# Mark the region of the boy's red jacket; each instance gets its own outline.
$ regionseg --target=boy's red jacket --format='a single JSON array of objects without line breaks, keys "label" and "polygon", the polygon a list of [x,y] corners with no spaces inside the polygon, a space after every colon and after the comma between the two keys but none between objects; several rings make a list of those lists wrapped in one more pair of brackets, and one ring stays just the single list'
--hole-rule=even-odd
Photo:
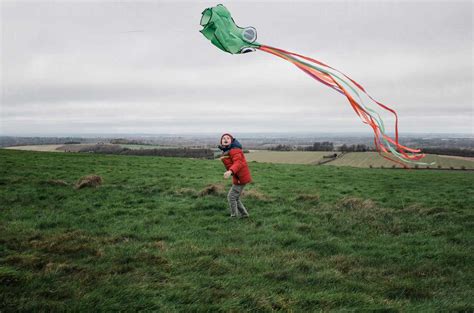
[{"label": "boy's red jacket", "polygon": [[251,183],[252,179],[249,168],[246,161],[244,154],[242,150],[238,148],[231,148],[226,155],[221,157],[222,162],[227,170],[231,170],[233,174],[233,184],[240,185]]}]

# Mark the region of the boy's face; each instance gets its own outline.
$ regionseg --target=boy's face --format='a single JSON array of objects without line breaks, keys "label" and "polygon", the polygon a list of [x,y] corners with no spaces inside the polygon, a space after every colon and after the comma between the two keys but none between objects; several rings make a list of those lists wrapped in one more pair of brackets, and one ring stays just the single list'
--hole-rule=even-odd
[{"label": "boy's face", "polygon": [[221,145],[226,146],[231,144],[232,140],[230,136],[228,135],[224,135],[221,139]]}]

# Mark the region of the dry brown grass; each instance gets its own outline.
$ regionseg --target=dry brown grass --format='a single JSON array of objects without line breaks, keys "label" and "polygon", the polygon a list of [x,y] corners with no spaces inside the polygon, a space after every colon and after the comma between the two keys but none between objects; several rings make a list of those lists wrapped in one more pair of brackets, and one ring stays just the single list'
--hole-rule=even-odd
[{"label": "dry brown grass", "polygon": [[408,212],[412,214],[425,215],[433,215],[437,214],[444,213],[448,210],[442,207],[437,207],[431,208],[423,206],[419,204],[415,203],[410,205],[403,209],[403,211]]},{"label": "dry brown grass", "polygon": [[267,195],[260,191],[256,189],[250,189],[248,190],[244,190],[242,196],[246,198],[251,198],[264,201],[268,201],[272,199]]},{"label": "dry brown grass", "polygon": [[80,273],[85,270],[79,266],[76,265],[63,262],[59,263],[49,262],[45,265],[44,269],[45,273],[55,273],[74,274]]},{"label": "dry brown grass", "polygon": [[354,210],[367,209],[371,209],[375,208],[375,204],[372,200],[368,199],[364,199],[356,197],[345,197],[340,200],[339,200],[337,204],[339,208]]},{"label": "dry brown grass", "polygon": [[29,242],[32,248],[38,249],[44,253],[48,253],[56,255],[70,255],[79,256],[83,255],[94,256],[100,256],[100,251],[96,247],[96,239],[90,236],[81,231],[72,231],[53,235],[48,237],[35,239]]},{"label": "dry brown grass", "polygon": [[329,260],[338,271],[344,274],[346,274],[350,272],[359,270],[360,266],[359,261],[355,258],[347,255],[343,255],[339,254],[337,255],[331,256]]},{"label": "dry brown grass", "polygon": [[44,185],[57,186],[68,186],[69,184],[69,183],[63,180],[57,179],[51,179],[49,180],[44,181],[40,182]]},{"label": "dry brown grass", "polygon": [[75,187],[76,189],[80,189],[86,187],[97,187],[101,185],[103,181],[102,177],[101,177],[97,175],[88,175],[83,177],[82,177],[76,182]]},{"label": "dry brown grass", "polygon": [[11,255],[6,257],[4,260],[5,263],[11,265],[22,268],[33,270],[37,269],[41,269],[45,266],[46,262],[47,261],[37,255],[25,254],[17,254],[15,255]]},{"label": "dry brown grass", "polygon": [[166,250],[167,248],[167,246],[165,242],[166,241],[160,240],[153,242],[153,247],[154,247],[160,250]]},{"label": "dry brown grass", "polygon": [[172,194],[177,195],[182,195],[197,196],[198,193],[197,192],[195,189],[189,188],[183,187],[185,188],[178,188],[172,191]]},{"label": "dry brown grass", "polygon": [[210,184],[208,185],[198,193],[199,196],[216,195],[224,195],[225,193],[225,186],[222,184]]},{"label": "dry brown grass", "polygon": [[309,202],[314,204],[315,203],[319,203],[320,201],[320,195],[318,194],[300,194],[296,196],[295,201]]}]

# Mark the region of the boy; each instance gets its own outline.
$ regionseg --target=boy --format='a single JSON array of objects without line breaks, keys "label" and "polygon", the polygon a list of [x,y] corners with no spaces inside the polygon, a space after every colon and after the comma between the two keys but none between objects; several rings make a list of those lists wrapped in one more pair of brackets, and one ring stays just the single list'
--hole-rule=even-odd
[{"label": "boy", "polygon": [[239,216],[244,217],[250,217],[246,209],[240,199],[244,186],[252,181],[251,175],[244,155],[242,149],[242,145],[230,134],[226,133],[221,136],[219,148],[222,152],[222,156],[220,158],[224,165],[227,171],[224,174],[224,178],[227,179],[232,175],[233,184],[228,194],[228,201],[231,214],[230,217],[235,217]]}]

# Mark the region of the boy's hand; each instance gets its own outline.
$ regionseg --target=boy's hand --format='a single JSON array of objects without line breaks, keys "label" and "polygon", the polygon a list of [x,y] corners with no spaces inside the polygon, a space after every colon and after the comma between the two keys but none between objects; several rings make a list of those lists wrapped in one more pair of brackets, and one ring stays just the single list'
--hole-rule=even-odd
[{"label": "boy's hand", "polygon": [[232,171],[229,170],[224,173],[224,178],[227,179],[232,175]]}]

